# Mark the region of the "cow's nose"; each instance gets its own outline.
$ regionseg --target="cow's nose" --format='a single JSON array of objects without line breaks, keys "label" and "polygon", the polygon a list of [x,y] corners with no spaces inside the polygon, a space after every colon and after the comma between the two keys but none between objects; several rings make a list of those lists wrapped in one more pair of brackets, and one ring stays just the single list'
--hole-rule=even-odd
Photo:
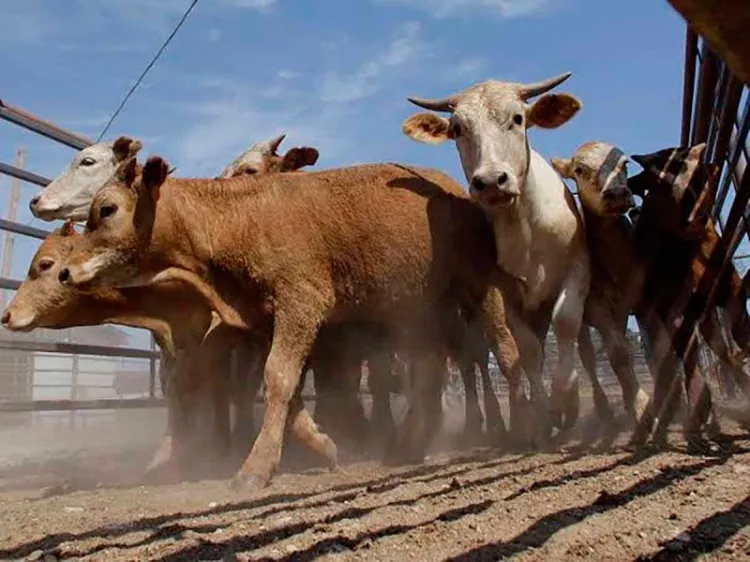
[{"label": "cow's nose", "polygon": [[70,272],[68,268],[67,267],[60,270],[58,277],[59,281],[64,284],[70,277]]},{"label": "cow's nose", "polygon": [[500,186],[504,185],[507,181],[508,179],[508,175],[506,172],[502,172],[498,177],[497,180],[497,184]]},{"label": "cow's nose", "polygon": [[1,317],[0,318],[0,324],[5,325],[7,325],[10,321],[11,315],[9,311],[4,311]]},{"label": "cow's nose", "polygon": [[30,201],[29,205],[32,210],[33,210],[35,206],[39,203],[40,197],[40,196],[36,195],[38,196],[34,196]]},{"label": "cow's nose", "polygon": [[479,176],[474,176],[471,183],[472,187],[477,191],[482,191],[486,186],[486,185],[483,178]]}]

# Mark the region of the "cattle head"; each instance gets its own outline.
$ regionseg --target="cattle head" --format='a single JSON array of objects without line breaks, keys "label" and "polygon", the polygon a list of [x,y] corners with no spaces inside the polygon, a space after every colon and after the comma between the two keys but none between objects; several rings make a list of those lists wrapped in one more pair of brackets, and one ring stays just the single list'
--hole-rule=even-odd
[{"label": "cattle head", "polygon": [[691,238],[702,235],[710,218],[715,196],[720,167],[702,162],[706,146],[704,142],[689,148],[669,148],[645,155],[632,155],[631,159],[643,167],[644,171],[628,179],[628,185],[634,193],[644,198],[644,205],[648,218],[657,222],[660,230],[685,238]]},{"label": "cattle head", "polygon": [[64,225],[47,236],[32,259],[27,276],[16,292],[13,299],[0,316],[0,323],[9,330],[25,332],[38,328],[60,328],[69,325],[69,319],[75,317],[75,312],[80,309],[79,293],[61,285],[58,279],[59,272],[76,243],[80,242],[82,235],[75,231],[72,221],[68,221]]},{"label": "cattle head", "polygon": [[228,178],[243,175],[249,175],[278,172],[289,172],[298,170],[303,167],[313,165],[318,161],[319,153],[315,148],[307,147],[294,147],[281,156],[276,151],[285,137],[285,133],[270,140],[253,144],[250,148],[233,161],[217,178]]},{"label": "cattle head", "polygon": [[[456,142],[465,176],[470,185],[470,195],[490,211],[511,206],[522,196],[530,163],[528,129],[535,126],[543,128],[557,128],[569,120],[580,110],[581,102],[570,94],[544,94],[569,78],[570,72],[535,84],[520,84],[497,81],[486,81],[470,87],[457,94],[441,99],[408,98],[411,103],[432,111],[451,114],[448,118],[431,113],[414,114],[403,123],[403,132],[414,140],[429,143],[440,143],[450,139]],[[536,97],[532,104],[527,101]]]},{"label": "cattle head", "polygon": [[89,284],[116,285],[130,281],[138,275],[139,265],[138,261],[139,249],[150,244],[160,187],[169,174],[169,166],[161,157],[150,157],[141,169],[133,156],[119,165],[112,180],[97,193],[92,202],[81,243],[77,245],[59,275],[60,282],[66,285],[79,286]]},{"label": "cattle head", "polygon": [[582,203],[586,209],[600,216],[619,216],[635,205],[633,196],[627,184],[627,156],[620,150],[611,144],[602,142],[588,142],[579,147],[571,158],[551,158],[551,164],[561,176],[575,181]]},{"label": "cattle head", "polygon": [[118,165],[127,159],[135,156],[142,147],[141,142],[127,137],[121,137],[112,143],[98,143],[85,148],[78,152],[66,170],[30,200],[30,208],[33,215],[45,221],[64,220],[85,221],[87,216],[90,204],[95,195],[108,181],[113,175]]}]

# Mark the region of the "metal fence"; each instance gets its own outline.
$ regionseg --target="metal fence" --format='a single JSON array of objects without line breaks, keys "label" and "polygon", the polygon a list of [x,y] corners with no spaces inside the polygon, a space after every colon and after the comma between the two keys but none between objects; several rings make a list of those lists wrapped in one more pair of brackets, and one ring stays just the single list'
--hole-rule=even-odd
[{"label": "metal fence", "polygon": [[[22,337],[4,331],[0,336],[0,374],[4,383],[0,400],[0,412],[60,411],[147,407],[162,405],[163,401],[157,397],[156,378],[158,353],[151,337],[151,350],[112,346],[95,345],[66,341],[51,341],[66,335],[65,331],[40,330]],[[0,99],[0,118],[79,151],[93,143],[90,140],[66,131]],[[0,173],[42,187],[50,183],[49,179],[7,163],[0,162]],[[16,235],[44,239],[49,231],[0,218],[0,230]],[[128,362],[148,362],[148,380],[146,389],[128,383]],[[19,280],[0,277],[0,290],[16,290],[20,284]],[[70,397],[62,400],[59,396],[61,386]],[[42,398],[46,394],[53,394],[55,398]],[[105,397],[113,394],[118,398]]]},{"label": "metal fence", "polygon": [[750,180],[747,170],[749,156],[748,135],[750,128],[750,97],[747,86],[734,76],[724,61],[709,48],[705,41],[688,28],[685,53],[685,71],[681,144],[685,146],[706,142],[707,146],[704,156],[707,162],[713,162],[722,166],[713,215],[727,244],[726,261],[734,258],[745,259],[749,256],[736,256],[735,252],[743,237],[748,235]]}]

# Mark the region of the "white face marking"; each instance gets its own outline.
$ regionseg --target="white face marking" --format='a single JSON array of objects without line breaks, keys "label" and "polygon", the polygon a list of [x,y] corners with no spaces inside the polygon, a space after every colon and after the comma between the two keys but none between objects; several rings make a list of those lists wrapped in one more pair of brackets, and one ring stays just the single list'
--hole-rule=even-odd
[{"label": "white face marking", "polygon": [[21,313],[11,312],[10,320],[6,327],[13,331],[26,331],[31,329],[35,324],[36,320],[36,316],[33,312]]},{"label": "white face marking", "polygon": [[583,204],[590,210],[600,215],[619,214],[634,204],[632,194],[627,186],[627,157],[620,149],[608,143],[596,142],[586,144],[579,148],[571,162],[572,174],[578,186]]},{"label": "white face marking", "polygon": [[85,221],[92,201],[97,192],[103,188],[115,173],[117,162],[112,147],[113,143],[97,143],[78,152],[66,170],[41,191],[38,195],[38,201],[32,208],[32,212],[35,216],[44,220],[61,220],[70,219],[76,221]]},{"label": "white face marking", "polygon": [[218,178],[229,178],[234,176],[239,169],[251,170],[257,173],[264,173],[266,170],[268,158],[274,155],[285,135],[280,136],[270,140],[255,143],[238,157],[219,174]]},{"label": "white face marking", "polygon": [[[523,186],[528,165],[528,153],[526,147],[525,104],[519,99],[515,90],[501,83],[486,82],[471,88],[461,95],[460,101],[450,120],[451,126],[460,132],[456,142],[465,176],[475,194],[486,186],[511,195],[520,195]],[[522,122],[519,126],[514,120],[521,116]]]}]

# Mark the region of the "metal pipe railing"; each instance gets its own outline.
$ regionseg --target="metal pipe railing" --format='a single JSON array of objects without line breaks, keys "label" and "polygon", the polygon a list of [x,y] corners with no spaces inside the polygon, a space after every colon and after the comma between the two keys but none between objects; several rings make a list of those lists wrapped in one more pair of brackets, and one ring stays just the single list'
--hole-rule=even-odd
[{"label": "metal pipe railing", "polygon": [[[160,405],[161,401],[155,401],[156,370],[156,361],[160,358],[160,354],[155,348],[152,335],[150,351],[103,346],[95,346],[79,344],[13,340],[0,340],[0,349],[34,352],[50,352],[76,355],[80,354],[113,357],[126,357],[147,359],[149,363],[149,388],[150,402],[132,401],[128,399],[105,401],[39,401],[17,404],[3,404],[0,411],[66,410],[75,409],[100,409],[103,404],[109,404],[105,407],[146,407],[151,404]],[[23,109],[0,100],[0,118],[50,139],[80,151],[94,143],[86,137],[65,130]],[[46,187],[52,180],[6,163],[0,162],[0,174],[4,174],[41,187]],[[17,234],[40,239],[46,238],[48,231],[0,218],[0,229]],[[20,286],[21,281],[0,277],[0,289],[15,290]]]},{"label": "metal pipe railing", "polygon": [[42,119],[31,113],[16,106],[7,103],[0,99],[0,118],[10,122],[75,149],[80,150],[94,143],[91,140],[79,135],[66,131],[59,127],[47,121]]}]

